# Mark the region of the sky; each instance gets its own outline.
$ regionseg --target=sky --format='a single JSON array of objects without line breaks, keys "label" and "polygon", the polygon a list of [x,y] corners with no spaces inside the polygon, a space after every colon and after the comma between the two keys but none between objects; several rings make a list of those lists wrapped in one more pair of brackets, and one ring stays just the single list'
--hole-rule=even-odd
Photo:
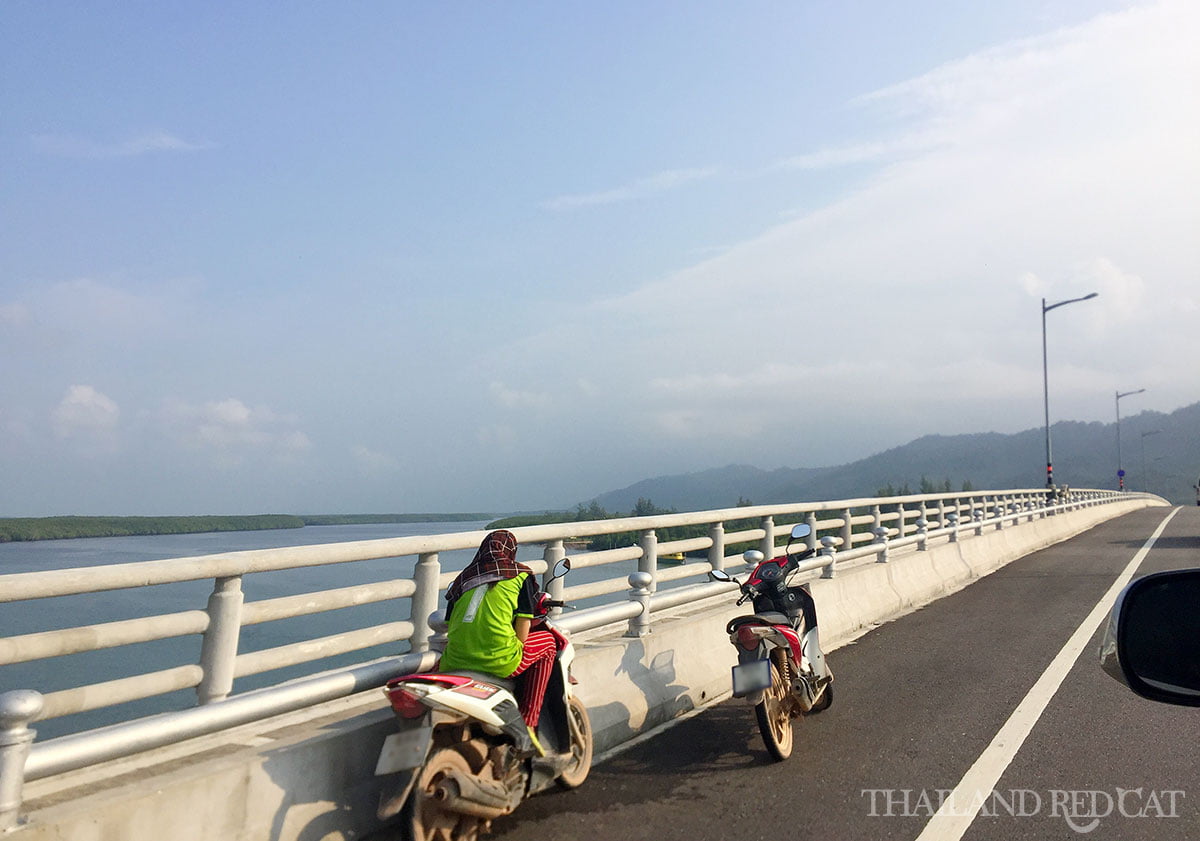
[{"label": "sky", "polygon": [[645,478],[741,463],[767,468],[840,465],[933,433],[1015,432],[1043,426],[1042,305],[1098,292],[1098,297],[1046,313],[1050,419],[1113,422],[1117,391],[1147,390],[1120,402],[1123,416],[1200,401],[1200,49],[1200,5],[1190,1],[1034,0],[874,2],[330,3],[3,2],[0,20],[0,516],[483,511],[568,507]]}]

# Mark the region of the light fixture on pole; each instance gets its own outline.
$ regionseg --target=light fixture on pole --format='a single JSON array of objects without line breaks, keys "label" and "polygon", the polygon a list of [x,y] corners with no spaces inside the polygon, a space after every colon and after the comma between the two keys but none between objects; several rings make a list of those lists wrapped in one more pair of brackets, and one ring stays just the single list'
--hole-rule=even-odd
[{"label": "light fixture on pole", "polygon": [[1119,402],[1121,398],[1145,392],[1144,388],[1136,390],[1122,393],[1116,391],[1116,425],[1117,447],[1117,464],[1118,490],[1124,490],[1124,472],[1122,467]]},{"label": "light fixture on pole", "polygon": [[1143,490],[1149,493],[1149,484],[1146,466],[1145,445],[1145,438],[1149,436],[1161,433],[1162,429],[1154,429],[1156,430],[1145,431],[1141,433],[1141,437],[1142,475],[1142,482],[1144,486]]},{"label": "light fixture on pole", "polygon": [[1066,300],[1047,305],[1044,297],[1041,302],[1042,312],[1043,366],[1044,391],[1045,427],[1046,469],[1046,486],[1048,490],[1054,487],[1052,463],[1052,451],[1050,427],[1048,395],[1048,376],[1046,326],[1046,313],[1056,308],[1080,301],[1088,300],[1097,297],[1098,293],[1093,292],[1085,296]]}]

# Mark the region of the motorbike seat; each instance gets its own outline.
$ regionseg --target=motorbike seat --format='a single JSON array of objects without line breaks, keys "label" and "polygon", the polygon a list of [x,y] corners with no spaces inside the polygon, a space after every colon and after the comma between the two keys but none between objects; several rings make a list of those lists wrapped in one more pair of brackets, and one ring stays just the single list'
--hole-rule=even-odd
[{"label": "motorbike seat", "polygon": [[792,626],[792,620],[784,613],[766,611],[750,615],[737,617],[729,621],[726,628],[727,632],[731,633],[743,625],[759,625],[764,624]]},{"label": "motorbike seat", "polygon": [[477,681],[499,687],[515,695],[516,691],[516,681],[512,678],[503,678],[490,674],[481,672],[466,670],[459,670],[446,673],[470,678]]}]

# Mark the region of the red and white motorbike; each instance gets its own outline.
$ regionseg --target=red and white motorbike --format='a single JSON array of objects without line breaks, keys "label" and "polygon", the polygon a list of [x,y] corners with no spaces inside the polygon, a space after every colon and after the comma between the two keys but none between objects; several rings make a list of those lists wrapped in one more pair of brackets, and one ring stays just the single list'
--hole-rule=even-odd
[{"label": "red and white motorbike", "polygon": [[[378,816],[384,820],[400,814],[402,834],[414,841],[474,841],[498,817],[511,813],[526,797],[555,785],[568,789],[581,785],[589,773],[593,750],[592,733],[585,705],[573,695],[570,668],[575,652],[566,634],[545,620],[550,609],[564,605],[540,593],[533,627],[543,627],[555,634],[559,651],[542,707],[536,736],[545,753],[540,755],[530,739],[516,699],[513,680],[472,672],[412,674],[389,681],[385,690],[401,729],[386,739],[376,767],[376,776],[391,775],[380,801]],[[570,559],[563,559],[553,569],[554,579],[570,570]]]},{"label": "red and white motorbike", "polygon": [[717,569],[708,574],[714,580],[739,584],[742,593],[737,605],[752,599],[754,614],[734,618],[727,623],[731,643],[737,648],[739,663],[732,668],[733,696],[747,699],[754,705],[759,728],[768,751],[775,760],[783,761],[791,754],[793,742],[792,720],[796,717],[823,711],[833,702],[832,676],[819,644],[815,603],[807,586],[788,586],[787,580],[797,569],[800,562],[815,553],[812,548],[792,554],[792,543],[812,533],[808,524],[798,524],[793,528],[790,541],[782,556],[765,560],[762,552],[750,549],[742,556],[754,568],[744,583]]}]

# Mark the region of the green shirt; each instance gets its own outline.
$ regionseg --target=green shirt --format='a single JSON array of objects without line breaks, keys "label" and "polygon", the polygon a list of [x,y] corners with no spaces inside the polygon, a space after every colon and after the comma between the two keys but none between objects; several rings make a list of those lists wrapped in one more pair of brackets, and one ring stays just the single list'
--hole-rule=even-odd
[{"label": "green shirt", "polygon": [[448,642],[438,667],[443,671],[471,670],[503,677],[509,677],[520,665],[523,647],[516,634],[513,622],[515,617],[532,618],[532,606],[527,589],[537,589],[528,573],[521,573],[513,578],[474,588],[464,593],[455,604],[449,619]]}]

